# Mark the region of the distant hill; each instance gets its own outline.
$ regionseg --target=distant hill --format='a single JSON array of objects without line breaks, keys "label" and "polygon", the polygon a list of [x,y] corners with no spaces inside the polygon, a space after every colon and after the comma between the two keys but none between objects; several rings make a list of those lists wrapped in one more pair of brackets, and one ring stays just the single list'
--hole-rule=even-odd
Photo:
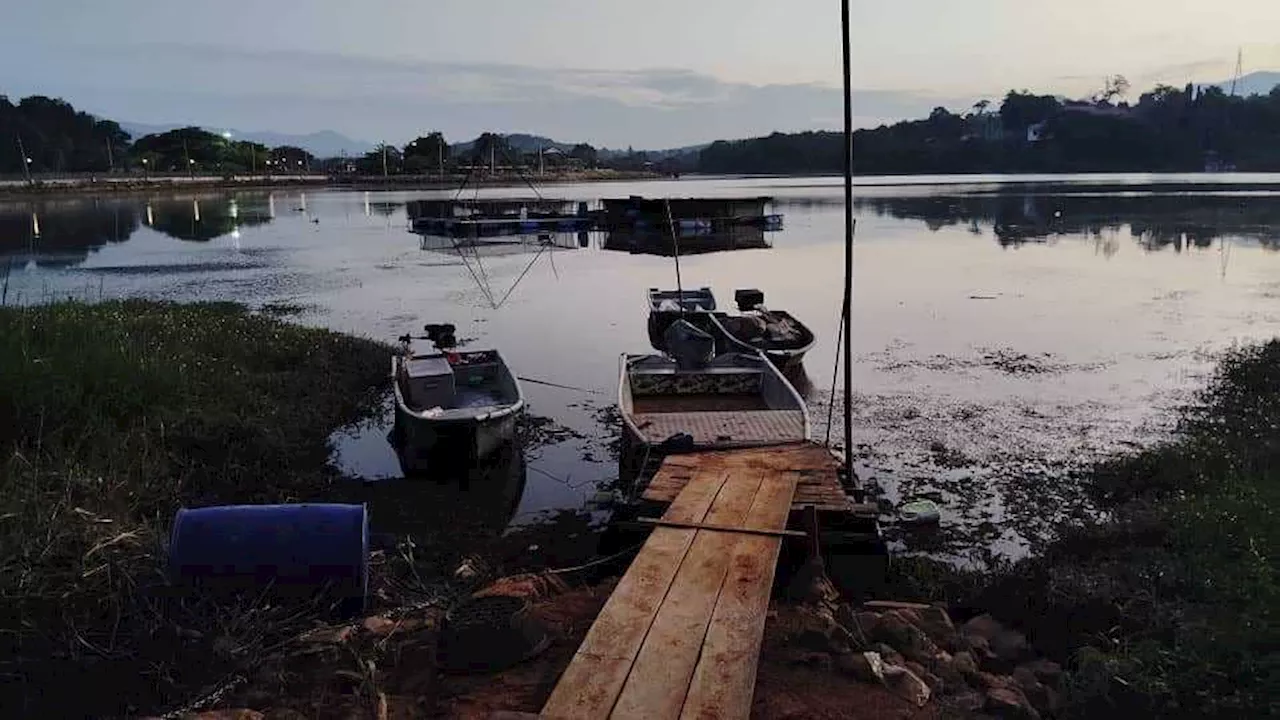
[{"label": "distant hill", "polygon": [[[1236,92],[1238,96],[1267,95],[1280,83],[1280,72],[1268,71],[1257,71],[1242,76],[1236,84]],[[1200,84],[1201,88],[1213,86],[1217,86],[1230,93],[1232,83],[1231,80]]]},{"label": "distant hill", "polygon": [[[559,142],[547,137],[523,133],[512,133],[503,135],[512,149],[522,153],[530,153],[535,152],[540,148],[545,150],[553,147],[565,152],[570,151],[576,143],[569,143]],[[469,151],[475,146],[476,138],[469,141],[451,144],[451,149],[456,153]]]},{"label": "distant hill", "polygon": [[[523,133],[504,134],[511,147],[518,152],[525,153],[536,152],[540,147],[545,150],[553,147],[568,153],[577,143],[557,141],[547,137]],[[637,152],[645,152],[650,158],[655,160],[673,156],[695,153],[707,147],[710,142],[697,145],[659,150],[648,150],[636,149]],[[628,150],[622,149],[598,148],[598,157],[604,160],[628,154]],[[450,145],[454,152],[468,152],[474,145],[475,139]]]},{"label": "distant hill", "polygon": [[[323,131],[306,134],[292,134],[267,131],[256,132],[206,126],[201,126],[207,131],[219,133],[230,130],[234,139],[260,143],[269,147],[275,147],[285,145],[300,147],[318,157],[337,157],[344,153],[349,156],[359,156],[374,149],[374,144],[363,141],[355,140],[334,131]],[[122,122],[120,126],[135,139],[150,134],[159,133],[186,126],[185,124],[150,124]]]}]

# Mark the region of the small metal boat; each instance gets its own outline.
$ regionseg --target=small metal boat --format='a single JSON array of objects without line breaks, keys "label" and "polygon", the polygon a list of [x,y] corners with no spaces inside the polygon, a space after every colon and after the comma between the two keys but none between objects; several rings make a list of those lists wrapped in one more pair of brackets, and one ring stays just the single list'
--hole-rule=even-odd
[{"label": "small metal boat", "polygon": [[758,352],[738,352],[716,353],[717,339],[687,321],[677,320],[664,333],[669,355],[623,355],[620,362],[619,401],[626,446],[657,450],[661,453],[713,449],[769,446],[808,440],[811,430],[806,404],[784,375]]},{"label": "small metal boat", "polygon": [[[455,327],[447,325],[426,325],[427,337],[401,336],[402,352],[392,357],[392,373],[396,407],[394,437],[405,471],[427,470],[430,458],[440,453],[461,453],[475,460],[487,456],[514,438],[517,420],[526,405],[519,383],[497,350],[460,351],[456,349]],[[435,352],[419,354],[412,351],[412,340],[429,340],[434,344]]]},{"label": "small metal boat", "polygon": [[685,298],[683,314],[675,299],[680,292],[650,289],[649,337],[653,348],[665,353],[667,349],[663,333],[676,320],[683,319],[716,338],[720,352],[734,351],[747,353],[762,352],[781,369],[789,371],[800,366],[805,355],[816,342],[813,332],[788,312],[768,309],[764,305],[764,293],[755,289],[740,289],[734,292],[739,314],[717,313],[713,295],[708,288],[683,291]]},{"label": "small metal boat", "polygon": [[736,315],[718,315],[714,318],[729,336],[763,353],[781,369],[790,370],[800,366],[805,355],[816,343],[814,332],[787,312],[765,308],[763,292],[755,289],[740,289],[735,291],[735,302],[740,312]]},{"label": "small metal boat", "polygon": [[646,294],[649,308],[648,329],[651,344],[655,349],[662,350],[663,335],[671,324],[687,315],[698,313],[708,313],[716,311],[716,300],[709,286],[697,289],[681,290],[662,290],[651,287]]}]

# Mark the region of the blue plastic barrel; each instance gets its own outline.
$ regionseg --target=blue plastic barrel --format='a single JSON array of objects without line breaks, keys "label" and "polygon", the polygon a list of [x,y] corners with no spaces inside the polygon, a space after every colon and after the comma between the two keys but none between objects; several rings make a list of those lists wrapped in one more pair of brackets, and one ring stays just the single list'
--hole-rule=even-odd
[{"label": "blue plastic barrel", "polygon": [[368,517],[365,505],[336,504],[226,505],[176,511],[169,548],[169,569],[175,583],[213,593],[221,591],[264,591],[270,588],[276,596],[332,599],[342,614],[355,614],[364,609],[368,588],[369,546]]}]

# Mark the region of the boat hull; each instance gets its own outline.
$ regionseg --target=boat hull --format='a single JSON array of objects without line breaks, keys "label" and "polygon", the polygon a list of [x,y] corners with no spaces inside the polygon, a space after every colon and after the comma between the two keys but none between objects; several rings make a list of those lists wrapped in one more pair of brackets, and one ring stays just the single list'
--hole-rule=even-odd
[{"label": "boat hull", "polygon": [[397,403],[395,432],[401,463],[406,472],[424,472],[432,463],[432,459],[444,455],[465,457],[476,460],[483,459],[514,440],[518,413],[509,413],[497,418],[439,421],[422,418]]}]

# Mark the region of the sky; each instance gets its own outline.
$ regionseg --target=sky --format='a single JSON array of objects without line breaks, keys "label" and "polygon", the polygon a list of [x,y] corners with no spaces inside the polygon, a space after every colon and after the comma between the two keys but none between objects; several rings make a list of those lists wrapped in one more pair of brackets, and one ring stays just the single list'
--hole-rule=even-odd
[{"label": "sky", "polygon": [[[247,130],[299,133],[333,130],[364,141],[400,143],[435,128],[452,140],[468,139],[485,130],[532,133],[609,147],[663,148],[784,131],[838,128],[841,114],[839,0],[213,0],[0,0],[0,95],[57,95],[95,114],[137,124],[187,123]],[[1280,69],[1279,0],[851,0],[856,125],[867,126],[925,115],[936,105],[962,111],[981,98],[999,99],[1010,87],[1081,97],[1100,87],[1106,75],[1125,74],[1137,92],[1156,84],[1229,80],[1242,48],[1246,71]]]}]

